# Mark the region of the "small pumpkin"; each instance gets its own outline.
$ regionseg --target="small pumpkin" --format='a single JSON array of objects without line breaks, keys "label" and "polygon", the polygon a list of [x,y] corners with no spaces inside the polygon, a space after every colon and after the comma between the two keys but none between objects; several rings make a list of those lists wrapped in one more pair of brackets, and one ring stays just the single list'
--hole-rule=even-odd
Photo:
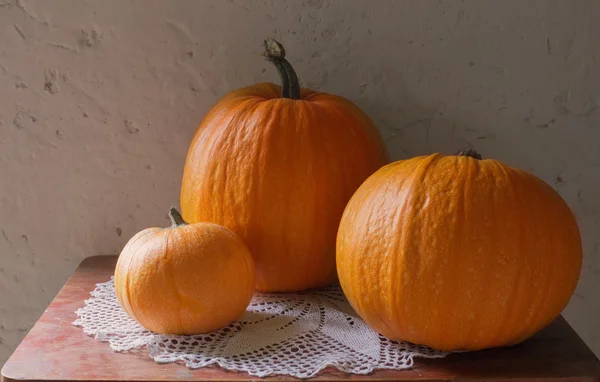
[{"label": "small pumpkin", "polygon": [[180,201],[184,218],[191,222],[210,221],[224,226],[239,235],[249,248],[256,263],[256,289],[269,292],[290,292],[325,286],[335,280],[335,236],[344,207],[356,189],[369,175],[388,162],[388,154],[372,121],[356,106],[342,97],[300,88],[296,73],[285,57],[285,50],[277,41],[270,39],[265,42],[266,58],[276,66],[282,81],[282,87],[267,82],[233,91],[222,98],[203,119],[190,145],[185,164]]},{"label": "small pumpkin", "polygon": [[172,208],[169,214],[173,225],[168,228],[148,228],[136,234],[126,245],[119,256],[115,271],[114,280],[117,297],[125,311],[147,329],[162,334],[193,334],[209,332],[224,327],[243,314],[253,294],[255,277],[253,260],[246,246],[236,235],[223,227],[210,223],[187,224],[176,209]]},{"label": "small pumpkin", "polygon": [[337,269],[343,291],[358,314],[374,329],[393,340],[407,341],[443,350],[474,350],[516,344],[530,337],[557,317],[568,302],[578,282],[582,259],[581,239],[575,217],[563,199],[548,185],[530,173],[510,167],[496,160],[484,160],[474,151],[466,150],[455,156],[435,154],[396,162],[381,168],[361,185],[345,209],[337,238]]}]

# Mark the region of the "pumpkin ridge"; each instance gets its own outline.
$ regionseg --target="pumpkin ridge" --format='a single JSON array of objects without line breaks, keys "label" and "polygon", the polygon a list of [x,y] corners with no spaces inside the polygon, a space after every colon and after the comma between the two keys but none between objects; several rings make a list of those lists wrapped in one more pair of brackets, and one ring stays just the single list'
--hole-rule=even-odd
[{"label": "pumpkin ridge", "polygon": [[[537,189],[539,194],[538,202],[543,199],[548,200],[555,200],[561,207],[558,216],[552,216],[551,211],[546,209],[542,210],[545,216],[544,220],[548,222],[548,231],[544,235],[551,242],[553,247],[562,248],[566,253],[569,249],[565,244],[569,242],[564,239],[564,235],[561,231],[560,226],[566,220],[570,220],[575,221],[574,217],[563,198],[557,197],[558,193],[553,188],[545,185]],[[557,251],[550,254],[550,258],[546,253],[544,257],[548,264],[548,276],[543,280],[545,284],[540,287],[542,294],[539,299],[539,303],[540,309],[535,310],[532,320],[534,322],[540,322],[543,317],[544,307],[548,306],[552,299],[553,295],[565,293],[560,289],[556,290],[557,280],[564,280],[563,272],[571,272],[571,264],[564,264],[564,260],[561,259],[560,252]],[[529,174],[529,181],[533,183],[540,183],[539,178]],[[570,285],[568,289],[565,286],[564,290],[570,289],[569,295],[574,292],[576,285]],[[560,313],[560,311],[553,311],[549,314],[556,318]],[[559,267],[552,264],[563,263],[563,267]],[[530,330],[540,329],[530,325]],[[574,235],[580,235],[578,228]],[[571,227],[577,227],[574,223]],[[573,269],[578,269],[578,266]],[[577,272],[579,275],[580,269]]]},{"label": "pumpkin ridge", "polygon": [[[124,301],[120,303],[125,306],[127,311],[132,315],[134,319],[138,320],[133,305],[131,290],[132,290],[131,285],[130,270],[133,262],[134,262],[136,253],[138,249],[142,246],[144,242],[139,242],[143,239],[147,239],[147,236],[152,233],[149,229],[140,233],[138,237],[131,243],[131,248],[135,248],[135,250],[131,250],[130,254],[124,258],[128,260],[127,265],[124,265],[126,271],[125,275],[124,286],[124,293],[117,293],[117,297],[120,295],[124,297]],[[122,273],[122,268],[120,273],[118,274]],[[119,280],[115,280],[116,283]],[[137,244],[137,247],[134,246]]]},{"label": "pumpkin ridge", "polygon": [[[526,211],[530,207],[527,195],[523,195],[523,193],[515,193],[514,190],[519,183],[524,181],[522,179],[528,175],[520,170],[511,172],[512,168],[496,161],[496,166],[502,169],[508,179],[509,185],[508,189],[512,190],[515,195],[515,199],[520,206],[517,210]],[[517,267],[514,286],[517,287],[517,291],[512,294],[516,296],[514,299],[510,299],[510,303],[514,303],[518,300],[522,305],[523,293],[526,287],[533,288],[530,284],[531,280],[527,276],[521,268]],[[523,319],[516,314],[513,314],[512,327],[522,325],[522,329],[520,333],[515,334],[513,341],[517,341],[527,330],[527,325],[523,325]],[[524,232],[520,232],[519,237],[518,248],[524,247],[528,235]]]},{"label": "pumpkin ridge", "polygon": [[[521,299],[528,294],[534,294],[539,295],[536,291],[540,289],[531,285],[532,281],[537,281],[531,279],[531,275],[524,274],[523,270],[519,270],[519,279],[523,280],[519,283],[522,285],[522,292],[517,294],[516,300],[522,305]],[[520,326],[521,330],[514,335],[515,339],[516,340],[531,330],[531,322],[534,317],[532,313],[529,317],[515,317],[516,327]],[[534,199],[530,198],[529,195],[525,195],[521,194],[520,203],[521,201],[522,210],[526,211],[533,206],[531,203],[535,203]],[[530,181],[529,177],[523,172],[519,171],[515,177],[511,176],[511,181],[514,184],[518,182],[522,184]],[[520,236],[521,243],[525,243],[528,235],[522,233]],[[529,252],[525,254],[530,262],[535,262],[536,258],[531,258]],[[529,311],[535,310],[532,303],[528,307]],[[525,292],[524,285],[529,286],[529,292]],[[540,306],[538,303],[537,305],[538,309]],[[524,199],[528,200],[525,203]]]},{"label": "pumpkin ridge", "polygon": [[[437,203],[440,195],[446,194],[451,198],[447,206],[442,206],[438,208],[448,208],[448,213],[436,215],[437,211],[433,212],[438,221],[431,221],[432,210],[424,211],[423,220],[423,225],[432,227],[445,223],[449,231],[441,238],[448,254],[444,256],[436,253],[436,263],[442,261],[449,275],[455,274],[455,270],[464,266],[468,267],[472,264],[463,264],[465,255],[462,251],[464,244],[464,229],[463,222],[467,213],[467,207],[466,203],[469,199],[467,195],[468,187],[464,184],[470,181],[470,165],[472,161],[462,161],[456,156],[443,156],[437,164],[439,171],[443,173],[449,168],[455,173],[440,175],[436,178],[434,173],[435,185],[435,191],[431,192],[429,204]],[[445,318],[441,320],[440,324],[431,326],[428,322],[428,329],[443,342],[447,336],[448,332],[453,332],[452,322],[458,318],[459,313],[456,308],[446,296],[437,294],[429,315],[436,316],[444,316],[444,312],[448,312]],[[437,291],[444,295],[446,290],[452,289],[458,300],[457,304],[461,304],[461,284],[452,285],[457,280],[451,279],[447,281],[450,285],[437,286],[437,278],[431,282],[435,283]],[[423,245],[437,247],[438,243],[427,243]],[[421,189],[415,191],[420,194],[426,194],[425,190]],[[422,188],[427,187],[423,181],[419,183]],[[462,323],[466,325],[465,321],[461,316]],[[427,248],[423,248],[422,252],[427,252]],[[454,254],[453,258],[448,258],[450,254]],[[440,272],[438,265],[435,272]],[[428,231],[425,236],[429,235]]]},{"label": "pumpkin ridge", "polygon": [[[407,212],[409,205],[407,200],[403,199],[400,210],[390,215],[391,218],[390,227],[393,227],[394,235],[390,243],[383,247],[386,250],[394,251],[398,253],[398,257],[397,261],[390,261],[387,267],[388,273],[386,280],[390,280],[396,274],[400,274],[400,279],[404,288],[407,285],[404,280],[406,279],[405,270],[407,259],[407,254],[403,247],[404,243],[406,239],[402,230],[397,229],[402,225],[404,225],[402,216]],[[412,185],[408,184],[408,189],[404,191],[407,181],[414,177],[418,169],[415,162],[409,161],[404,161],[393,169],[393,174],[385,186],[381,188],[381,192],[388,192],[393,189],[395,194],[400,191],[404,194],[410,194]],[[385,295],[390,296],[390,301],[388,305],[392,308],[386,312],[386,316],[385,325],[390,329],[389,317],[397,314],[399,307],[406,309],[406,305],[405,301],[398,301],[400,294],[394,293],[393,287],[393,283],[387,282],[386,289],[386,293],[380,293],[381,297]],[[391,331],[407,331],[406,321],[400,322],[391,329]],[[391,202],[385,200],[378,209]],[[407,165],[412,165],[412,168],[406,169]],[[394,183],[393,179],[397,179],[398,183]]]},{"label": "pumpkin ridge", "polygon": [[[422,284],[418,281],[426,276],[425,272],[428,268],[429,259],[426,255],[427,251],[422,250],[421,245],[428,245],[426,237],[424,241],[423,223],[421,223],[422,205],[419,203],[419,209],[415,208],[414,203],[420,201],[424,194],[419,185],[424,183],[430,177],[429,172],[437,166],[444,157],[439,154],[432,154],[415,163],[415,167],[406,180],[409,184],[404,201],[406,209],[402,211],[399,225],[402,227],[403,237],[401,244],[401,256],[403,260],[403,279],[406,278],[405,287],[410,290]],[[410,292],[403,292],[407,297],[405,302],[401,304],[403,315],[406,319],[404,326],[404,331],[411,339],[414,335],[411,330],[415,323],[415,319],[425,308],[420,301],[416,301]]]},{"label": "pumpkin ridge", "polygon": [[[492,160],[490,162],[495,168],[499,170],[498,173],[504,176],[504,183],[509,184],[506,188],[515,204],[518,205],[517,209],[522,211],[525,207],[523,206],[522,199],[515,191],[515,176],[521,176],[520,172],[514,173],[508,170],[512,169],[498,161]],[[522,273],[519,267],[514,267],[514,276],[512,277],[511,288],[505,292],[511,297],[507,298],[509,304],[515,303],[518,299],[519,291],[522,289],[520,280],[524,279]],[[498,341],[498,338],[506,337],[508,335],[507,330],[518,325],[520,318],[511,310],[504,318],[504,324],[496,334],[496,338],[492,338],[492,342]],[[521,233],[519,241],[517,243],[517,247],[523,247],[522,241],[524,237]],[[504,216],[502,217],[505,219],[508,217]]]},{"label": "pumpkin ridge", "polygon": [[[179,235],[179,230],[170,230],[163,233],[163,237],[164,253],[168,254],[167,260],[162,264],[163,272],[169,275],[170,282],[168,286],[171,291],[170,295],[171,299],[165,303],[171,310],[172,308],[171,304],[176,300],[177,301],[176,306],[179,306],[183,301],[182,295],[179,289],[177,274],[178,275],[177,269],[175,269],[175,263],[179,255],[179,247],[176,245],[171,245],[171,235]],[[176,332],[180,331],[183,326],[182,323],[182,311],[178,309],[177,311],[173,312],[173,322],[170,323],[170,331]],[[160,309],[166,309],[166,306],[161,306]],[[175,326],[178,329],[174,329]]]},{"label": "pumpkin ridge", "polygon": [[[493,177],[493,174],[487,174],[479,165],[479,161],[481,157],[476,151],[468,149],[461,151],[466,153],[455,158],[459,161],[459,166],[461,170],[457,177],[459,181],[456,186],[462,192],[458,192],[459,199],[457,203],[457,208],[460,212],[458,218],[454,227],[458,228],[458,242],[453,241],[457,247],[450,250],[451,252],[463,257],[465,254],[459,248],[470,248],[469,241],[478,240],[480,238],[468,237],[465,231],[465,222],[470,222],[474,215],[476,219],[485,219],[485,216],[478,216],[483,212],[472,209],[471,202],[472,198],[481,198],[483,194],[487,195],[489,191],[487,188],[477,189],[477,184],[481,185],[481,179],[477,179],[479,174],[485,179],[489,177]],[[481,333],[478,322],[494,320],[488,317],[490,313],[489,309],[489,305],[486,301],[482,308],[467,316],[471,319],[468,325],[469,329],[465,330],[465,338],[472,338],[474,342],[478,342],[482,341],[481,336],[487,334]],[[480,272],[483,274],[480,278],[480,282],[490,282],[493,276],[494,268],[483,269],[479,268],[477,263],[466,264],[473,269],[473,273]],[[491,292],[485,288],[479,288],[476,294],[484,294],[480,298],[485,301],[492,299]],[[444,309],[451,309],[454,313],[453,322],[457,322],[457,319],[463,319],[466,317],[460,317],[460,310],[455,306],[450,305]],[[476,160],[467,160],[463,161],[458,158],[464,156]],[[479,253],[478,256],[488,256],[488,253]],[[454,267],[454,275],[461,270]],[[455,258],[451,260],[455,264],[459,261]],[[468,290],[472,290],[473,286],[471,285]],[[496,214],[494,213],[492,219],[494,219]],[[492,189],[492,193],[496,190]],[[458,301],[462,301],[459,297]],[[456,330],[455,326],[452,330]]]},{"label": "pumpkin ridge", "polygon": [[[132,268],[139,268],[141,261],[139,258],[138,252],[147,245],[147,241],[148,237],[151,233],[149,233],[144,237],[145,241],[139,243],[138,247],[133,251],[131,256],[132,260],[129,267],[127,274],[127,279],[128,283],[126,289],[128,292],[130,308],[131,312],[129,313],[139,322],[145,325],[146,321],[142,317],[137,310],[138,302],[138,295],[139,291],[132,287],[133,279],[129,276],[132,272]],[[157,234],[153,231],[152,234]]]},{"label": "pumpkin ridge", "polygon": [[[247,205],[248,213],[248,219],[256,220],[261,202],[261,195],[263,195],[263,189],[264,185],[263,181],[265,168],[261,164],[265,162],[268,154],[265,148],[269,146],[265,142],[269,142],[268,135],[273,133],[275,119],[278,114],[278,104],[274,102],[269,102],[261,105],[257,110],[263,118],[260,121],[264,129],[257,129],[256,136],[252,149],[255,153],[255,158],[254,160],[256,164],[248,177],[252,184],[245,186],[253,190],[251,200]],[[254,222],[249,221],[242,225],[243,232],[240,236],[247,241],[253,257],[258,256],[262,251],[262,244],[258,242],[259,238],[255,230],[250,230],[249,227],[254,226]]]},{"label": "pumpkin ridge", "polygon": [[[532,329],[534,321],[537,315],[536,311],[545,311],[545,307],[541,303],[541,295],[543,292],[544,285],[543,285],[537,284],[539,278],[534,275],[529,275],[527,282],[529,289],[528,293],[535,295],[536,297],[533,303],[529,305],[528,310],[529,314],[525,317],[521,317],[521,331],[514,337],[519,338]],[[548,255],[544,253],[542,256],[532,257],[528,252],[526,255],[529,261],[536,264],[537,267],[542,266],[547,260],[542,258]],[[529,206],[532,204],[538,204],[536,198],[531,195],[527,195]],[[531,183],[531,179],[522,173],[520,181],[524,183],[526,182]],[[529,234],[535,233],[535,227],[531,227],[534,229],[530,230]],[[542,284],[545,282],[542,279]],[[540,196],[538,193],[536,196]],[[549,240],[546,237],[545,240]]]},{"label": "pumpkin ridge", "polygon": [[[252,135],[255,130],[254,124],[248,124],[248,116],[254,115],[259,107],[270,101],[258,101],[254,99],[243,102],[234,107],[232,112],[233,114],[229,120],[221,125],[226,128],[219,129],[219,124],[215,125],[215,137],[213,137],[213,146],[210,154],[207,153],[207,157],[218,155],[220,151],[230,152],[230,148],[235,146],[240,140],[244,146],[248,140],[241,139],[244,134]],[[248,153],[237,150],[232,152],[226,157],[211,168],[211,172],[207,176],[211,179],[220,179],[220,182],[212,182],[213,186],[212,195],[227,195],[231,198],[224,203],[211,203],[210,208],[212,211],[210,215],[219,217],[226,216],[229,208],[237,203],[235,199],[238,191],[235,184],[230,179],[235,176],[236,180],[243,181],[245,179],[236,179],[239,173],[238,169],[245,164],[245,162],[253,159],[248,157]],[[244,217],[238,215],[231,221],[224,222],[225,226],[241,234],[237,228],[240,224],[240,219]],[[225,176],[220,178],[219,174],[221,168]],[[242,192],[249,192],[246,189]],[[255,122],[253,118],[251,121]]]},{"label": "pumpkin ridge", "polygon": [[[396,227],[398,227],[401,214],[392,212],[391,216],[386,217],[390,220],[389,226],[394,228],[395,234],[392,240],[388,242],[381,237],[381,235],[377,235],[378,240],[375,244],[376,246],[383,245],[384,251],[398,251],[402,252],[401,248],[401,244],[403,240],[402,233],[397,231]],[[397,261],[389,261],[389,264],[381,263],[379,271],[382,275],[387,273],[386,277],[381,278],[384,280],[388,280],[400,271],[401,275],[405,259],[402,253]],[[387,305],[391,307],[391,312],[385,311],[385,320],[378,309],[374,309],[374,313],[381,322],[391,333],[399,328],[390,328],[389,319],[390,313],[393,315],[398,306],[395,301],[390,301]],[[397,188],[394,192],[398,192],[402,190],[406,182],[402,179],[398,185],[393,183],[390,179],[380,190],[391,190]],[[396,300],[397,294],[393,293],[392,287],[392,283],[387,282],[386,285],[382,285],[382,289],[387,289],[387,293],[380,293],[381,297],[388,295],[390,300]],[[385,204],[390,202],[384,198],[377,207],[377,214],[382,209]],[[400,171],[401,164],[393,169],[395,178]],[[375,220],[378,218],[376,217],[372,210],[369,218]],[[399,210],[406,210],[407,204],[403,203]],[[412,175],[415,169],[413,168],[407,175],[408,178]],[[399,326],[401,327],[405,324],[400,321]],[[404,280],[404,275],[402,275],[400,280]],[[385,227],[380,228],[385,229]]]},{"label": "pumpkin ridge", "polygon": [[[537,299],[538,303],[537,309],[532,306],[533,313],[531,317],[531,322],[528,322],[527,329],[532,331],[540,320],[540,316],[544,316],[544,307],[548,305],[547,303],[549,299],[553,294],[553,289],[554,281],[556,278],[555,271],[555,267],[550,265],[554,262],[560,262],[559,253],[552,253],[550,256],[546,253],[538,257],[540,257],[539,261],[545,263],[545,272],[547,273],[547,277],[542,282],[539,289],[540,291]],[[560,229],[557,233],[554,228],[555,226],[551,214],[550,215],[547,210],[542,213],[546,215],[544,219],[549,223],[547,240],[551,242],[554,247],[561,247],[560,243],[557,243],[557,239],[560,239]],[[545,190],[541,188],[536,190],[538,199],[534,198],[536,202],[541,199],[545,199],[547,198]],[[531,182],[536,182],[536,179],[530,179]]]}]

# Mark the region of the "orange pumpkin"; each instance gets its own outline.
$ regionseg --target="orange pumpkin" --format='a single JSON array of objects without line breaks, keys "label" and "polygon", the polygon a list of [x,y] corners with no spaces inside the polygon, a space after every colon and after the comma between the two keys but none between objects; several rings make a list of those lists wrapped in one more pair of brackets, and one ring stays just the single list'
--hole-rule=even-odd
[{"label": "orange pumpkin", "polygon": [[374,125],[360,109],[344,98],[300,88],[294,70],[286,59],[283,47],[274,40],[266,40],[266,57],[278,68],[283,84],[282,88],[268,82],[230,92],[211,109],[200,125],[191,143],[186,159],[180,200],[184,218],[191,222],[208,221],[223,225],[239,235],[250,249],[256,264],[256,288],[261,291],[297,291],[329,285],[335,278],[335,236],[344,207],[356,189],[369,175],[388,162],[388,156]]},{"label": "orange pumpkin", "polygon": [[515,344],[525,340],[555,319],[569,301],[578,281],[582,259],[580,234],[573,214],[561,197],[549,186],[537,177],[494,160],[484,160],[470,149],[456,156],[430,155],[392,163],[376,171],[355,193],[345,210],[337,237],[337,267],[341,285],[352,306],[371,327],[391,339],[423,344],[440,350],[473,350]]},{"label": "orange pumpkin", "polygon": [[125,311],[147,329],[161,334],[193,334],[209,332],[224,327],[243,314],[253,294],[255,277],[253,260],[246,246],[236,235],[223,227],[210,223],[186,224],[177,210],[172,208],[170,214],[173,225],[168,228],[148,228],[135,235],[127,244],[119,256],[115,271],[114,280],[117,297]]}]

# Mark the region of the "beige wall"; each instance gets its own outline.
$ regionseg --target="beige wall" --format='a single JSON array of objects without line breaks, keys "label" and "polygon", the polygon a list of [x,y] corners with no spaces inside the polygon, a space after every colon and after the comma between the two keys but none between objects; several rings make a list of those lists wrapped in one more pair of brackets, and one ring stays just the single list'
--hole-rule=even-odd
[{"label": "beige wall", "polygon": [[92,255],[118,253],[130,235],[147,226],[164,225],[168,206],[177,203],[184,155],[196,125],[209,108],[226,91],[259,81],[279,79],[273,68],[260,56],[262,37],[275,36],[283,42],[305,85],[345,96],[359,104],[376,121],[395,159],[438,151],[449,153],[474,144],[483,154],[532,171],[554,186],[575,210],[583,232],[585,259],[581,282],[567,310],[567,318],[596,353],[600,355],[600,198],[600,69],[600,4],[596,1],[321,1],[317,0],[295,1],[100,1],[0,0],[0,365],[4,362],[81,259]]}]

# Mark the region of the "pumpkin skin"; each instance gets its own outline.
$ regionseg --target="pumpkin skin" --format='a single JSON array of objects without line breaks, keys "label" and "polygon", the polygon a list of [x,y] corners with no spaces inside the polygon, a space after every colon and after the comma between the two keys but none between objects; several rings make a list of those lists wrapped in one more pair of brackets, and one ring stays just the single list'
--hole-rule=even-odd
[{"label": "pumpkin skin", "polygon": [[114,280],[117,297],[124,310],[144,327],[154,332],[164,334],[195,334],[208,332],[222,328],[243,314],[253,294],[255,277],[253,260],[246,246],[236,235],[223,227],[211,223],[181,224],[168,228],[148,228],[136,234],[126,245],[119,256],[115,271]]},{"label": "pumpkin skin", "polygon": [[180,201],[184,218],[191,222],[209,221],[225,226],[241,237],[252,253],[256,266],[256,290],[268,292],[291,292],[326,286],[335,280],[335,241],[340,219],[346,204],[354,192],[367,177],[389,161],[387,152],[373,123],[360,109],[344,98],[299,88],[299,99],[281,98],[282,88],[269,82],[230,92],[212,108],[200,124],[189,148],[184,169]]},{"label": "pumpkin skin", "polygon": [[356,311],[372,328],[391,339],[426,345],[439,350],[474,350],[516,344],[528,338],[554,320],[566,306],[578,282],[582,259],[581,238],[574,215],[563,200],[551,187],[535,176],[493,160],[479,160],[469,156],[447,156],[436,154],[392,163],[380,169],[361,185],[345,209],[337,238],[337,269],[343,291]]}]

